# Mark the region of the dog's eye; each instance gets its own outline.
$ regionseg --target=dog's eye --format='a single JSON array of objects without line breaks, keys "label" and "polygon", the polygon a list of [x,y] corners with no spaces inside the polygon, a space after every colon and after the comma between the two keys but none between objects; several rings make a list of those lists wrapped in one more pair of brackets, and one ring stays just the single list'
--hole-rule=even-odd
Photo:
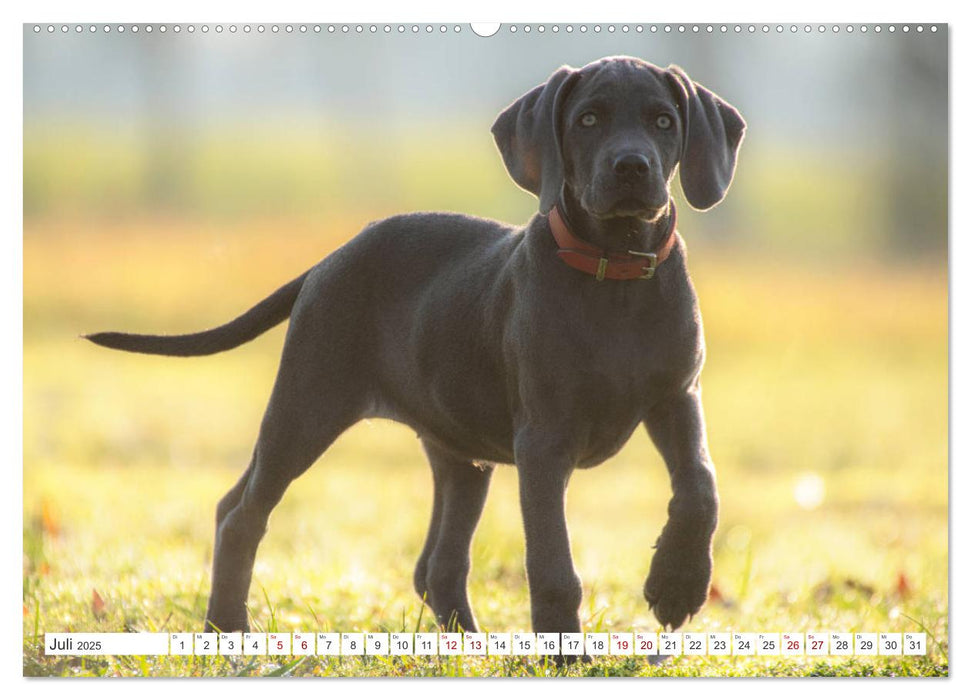
[{"label": "dog's eye", "polygon": [[666,114],[660,114],[656,119],[656,123],[657,127],[663,130],[667,130],[672,126],[673,122],[670,116]]},{"label": "dog's eye", "polygon": [[597,124],[597,116],[592,112],[588,112],[583,114],[580,118],[580,124],[585,127],[591,127]]}]

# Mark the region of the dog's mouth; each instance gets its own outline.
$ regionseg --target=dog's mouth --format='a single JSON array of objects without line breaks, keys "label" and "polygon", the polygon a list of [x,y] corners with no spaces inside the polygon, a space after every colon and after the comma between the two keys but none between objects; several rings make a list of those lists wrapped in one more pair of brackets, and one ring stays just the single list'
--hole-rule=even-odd
[{"label": "dog's mouth", "polygon": [[655,205],[639,197],[631,196],[625,196],[616,200],[606,207],[586,207],[588,212],[595,217],[602,220],[607,220],[621,218],[635,218],[650,222],[654,222],[667,211],[667,199],[662,205]]}]

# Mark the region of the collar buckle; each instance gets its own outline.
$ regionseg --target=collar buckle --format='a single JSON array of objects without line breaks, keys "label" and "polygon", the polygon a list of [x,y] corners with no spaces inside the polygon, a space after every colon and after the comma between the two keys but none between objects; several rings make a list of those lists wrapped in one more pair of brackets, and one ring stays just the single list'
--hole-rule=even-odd
[{"label": "collar buckle", "polygon": [[595,275],[596,281],[603,281],[605,277],[608,268],[609,262],[608,258],[604,257],[601,257],[598,262],[598,266]]},{"label": "collar buckle", "polygon": [[657,253],[649,252],[643,252],[628,250],[628,254],[632,256],[640,257],[645,259],[646,265],[642,269],[644,274],[638,277],[637,279],[652,279],[657,268],[658,262],[658,257]]}]

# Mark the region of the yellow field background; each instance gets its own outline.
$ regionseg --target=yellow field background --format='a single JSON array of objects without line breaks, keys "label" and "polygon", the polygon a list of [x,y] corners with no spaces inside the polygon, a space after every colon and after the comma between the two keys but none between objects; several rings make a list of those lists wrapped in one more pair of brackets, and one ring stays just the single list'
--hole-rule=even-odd
[{"label": "yellow field background", "polygon": [[[216,502],[245,468],[281,350],[283,327],[231,353],[190,360],[129,355],[98,348],[77,337],[99,329],[178,333],[208,327],[231,318],[353,236],[371,217],[346,214],[325,225],[289,220],[256,220],[248,223],[28,221],[24,241],[24,640],[35,631],[144,629],[178,631],[199,629],[205,608]],[[723,503],[715,544],[715,597],[685,629],[930,631],[935,655],[947,655],[947,279],[939,265],[895,266],[859,259],[826,265],[693,243],[685,230],[705,322],[709,357],[703,376],[705,408]],[[274,514],[259,555],[250,603],[255,627],[288,630],[410,630],[431,623],[411,588],[411,569],[422,544],[430,509],[431,479],[414,433],[403,426],[375,420],[352,428],[289,492]],[[657,628],[640,592],[670,493],[664,466],[641,430],[625,449],[604,466],[574,475],[569,492],[569,516],[577,565],[584,582],[583,622],[588,629]],[[473,605],[486,629],[527,629],[530,624],[514,469],[498,472],[474,546]],[[67,673],[38,657],[33,673]]]}]

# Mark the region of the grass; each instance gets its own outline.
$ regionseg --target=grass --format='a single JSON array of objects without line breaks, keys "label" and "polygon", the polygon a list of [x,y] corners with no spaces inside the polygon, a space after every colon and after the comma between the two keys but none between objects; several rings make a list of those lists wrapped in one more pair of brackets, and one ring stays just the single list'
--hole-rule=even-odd
[{"label": "grass", "polygon": [[[177,657],[45,657],[41,646],[44,631],[191,631],[199,629],[206,606],[215,504],[246,465],[281,348],[283,328],[229,354],[186,361],[110,353],[76,339],[79,333],[112,328],[150,331],[196,330],[228,319],[347,239],[368,220],[344,214],[322,227],[291,221],[255,221],[243,229],[172,221],[138,225],[28,220],[24,243],[24,674],[30,676],[338,676],[932,676],[948,674],[947,280],[941,265],[901,269],[861,263],[830,267],[739,257],[692,244],[691,270],[702,301],[710,357],[704,375],[706,413],[723,506],[715,543],[714,597],[684,631],[927,631],[927,657],[679,658],[658,666],[610,656],[562,669],[525,659],[188,659]],[[261,547],[249,601],[253,629],[268,631],[430,631],[435,629],[409,584],[430,511],[431,478],[414,433],[402,426],[375,420],[355,426],[285,495]],[[670,493],[664,466],[641,431],[615,459],[572,479],[568,506],[574,553],[585,586],[581,617],[586,631],[658,630],[640,592]],[[498,472],[474,544],[470,596],[485,630],[510,631],[530,629],[514,469]]]}]

